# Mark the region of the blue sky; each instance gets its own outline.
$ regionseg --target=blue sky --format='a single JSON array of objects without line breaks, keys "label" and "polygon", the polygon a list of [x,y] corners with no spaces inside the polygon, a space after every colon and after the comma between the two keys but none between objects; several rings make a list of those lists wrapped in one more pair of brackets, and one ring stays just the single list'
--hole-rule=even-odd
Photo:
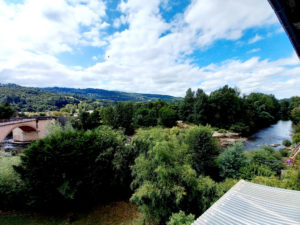
[{"label": "blue sky", "polygon": [[208,93],[226,84],[240,88],[242,93],[258,92],[271,93],[280,98],[300,95],[298,88],[300,84],[300,63],[288,38],[277,19],[267,0],[245,0],[241,1],[231,0],[172,0],[78,0],[0,0],[0,74],[0,83],[15,83],[26,86],[55,86],[85,88],[89,87],[132,92],[168,94],[178,96],[184,96],[186,90],[190,87],[194,89],[201,88]]}]

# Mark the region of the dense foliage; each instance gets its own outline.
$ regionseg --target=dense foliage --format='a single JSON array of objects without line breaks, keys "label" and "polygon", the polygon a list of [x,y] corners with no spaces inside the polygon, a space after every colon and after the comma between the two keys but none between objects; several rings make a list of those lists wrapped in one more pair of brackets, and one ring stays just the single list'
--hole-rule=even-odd
[{"label": "dense foliage", "polygon": [[18,157],[9,157],[1,156],[0,154],[0,209],[4,210],[12,208],[17,209],[25,205],[23,199],[24,201],[24,186],[22,181],[16,172],[14,171],[13,166],[18,165],[20,161]]},{"label": "dense foliage", "polygon": [[[189,88],[183,101],[169,103],[163,100],[144,102],[121,102],[105,107],[97,103],[90,103],[79,94],[101,95],[95,89],[53,89],[54,92],[64,93],[74,101],[82,97],[81,102],[65,103],[60,106],[62,114],[72,116],[64,128],[56,126],[51,127],[50,136],[34,143],[26,149],[20,158],[12,158],[12,161],[0,158],[0,209],[12,208],[12,202],[22,206],[25,202],[29,205],[41,208],[52,208],[69,210],[75,207],[111,202],[118,198],[123,198],[137,204],[147,217],[149,223],[169,225],[189,224],[202,213],[236,183],[239,178],[255,182],[285,188],[300,190],[300,172],[293,168],[288,168],[283,164],[289,154],[287,149],[275,150],[267,146],[245,153],[243,143],[238,143],[221,150],[212,135],[214,129],[224,133],[230,130],[248,134],[279,119],[287,119],[291,116],[295,125],[294,144],[300,142],[300,118],[298,111],[300,104],[299,96],[288,100],[277,101],[275,96],[252,92],[249,96],[241,96],[238,89],[225,86],[207,95],[201,88],[194,92]],[[180,123],[174,127],[179,119],[189,123]],[[75,97],[69,94],[76,90]],[[285,141],[286,146],[292,144]],[[43,95],[42,90],[37,93]]]},{"label": "dense foliage", "polygon": [[212,138],[212,130],[208,127],[197,127],[190,130],[186,138],[188,145],[188,150],[191,155],[192,161],[192,165],[198,174],[202,174],[207,176],[216,177],[217,175],[217,171],[216,164],[215,160],[219,154],[219,147],[216,139]]},{"label": "dense foliage", "polygon": [[33,143],[30,147],[26,149],[21,157],[21,164],[16,168],[29,192],[29,199],[28,203],[34,206],[47,207],[66,207],[77,206],[87,204],[91,204],[97,200],[111,199],[117,195],[118,190],[122,189],[122,194],[128,194],[130,181],[130,169],[127,163],[130,159],[130,149],[124,145],[125,138],[122,132],[112,130],[111,128],[103,126],[95,130],[86,132],[70,130],[62,130],[46,138]]},{"label": "dense foliage", "polygon": [[65,88],[53,87],[51,88],[40,88],[43,90],[49,91],[54,93],[72,95],[76,95],[83,96],[91,98],[98,100],[102,100],[123,101],[131,101],[138,102],[151,101],[155,101],[159,99],[163,99],[168,102],[173,101],[177,98],[167,95],[151,94],[129,93],[117,91],[112,91],[100,89],[95,89],[89,88],[85,89]]},{"label": "dense foliage", "polygon": [[10,103],[17,111],[30,112],[38,112],[59,110],[69,104],[77,105],[81,102],[85,102],[89,104],[92,109],[102,106],[114,105],[119,101],[131,101],[138,102],[155,101],[159,99],[163,99],[169,102],[175,101],[181,98],[176,98],[171,96],[165,95],[145,94],[129,93],[96,89],[84,89],[62,88],[40,88],[24,87],[13,84],[5,84],[7,85],[0,84],[0,104],[4,104],[6,102]]},{"label": "dense foliage", "polygon": [[[214,141],[208,128],[195,128],[188,131],[182,130],[175,128],[165,130],[160,128],[154,128],[140,133],[133,141],[134,148],[139,149],[140,154],[135,161],[133,168],[134,179],[132,186],[135,191],[130,200],[137,204],[146,214],[150,218],[159,224],[165,224],[172,213],[181,210],[198,215],[206,210],[216,199],[218,195],[218,189],[216,183],[208,177],[203,177],[201,174],[210,166],[209,162],[203,163],[206,158],[202,158],[205,152],[214,156],[218,149]],[[202,166],[196,167],[201,171],[197,171],[193,168],[197,163],[195,162],[201,162]],[[201,141],[201,137],[206,138],[207,144]]]},{"label": "dense foliage", "polygon": [[233,178],[235,179],[239,177],[239,175],[240,169],[247,165],[247,158],[245,154],[244,153],[244,147],[243,143],[239,142],[235,144],[235,145],[227,147],[224,151],[218,158],[218,163],[220,170],[220,176],[224,178]]},{"label": "dense foliage", "polygon": [[266,147],[263,147],[250,153],[250,158],[253,163],[263,166],[266,166],[272,170],[270,171],[272,171],[278,175],[284,167],[281,158],[282,157],[279,151],[275,151],[272,147],[264,146]]},{"label": "dense foliage", "polygon": [[194,222],[195,218],[195,216],[191,214],[187,215],[182,211],[177,212],[179,213],[173,213],[171,217],[170,216],[170,220],[167,223],[167,225],[190,225]]},{"label": "dense foliage", "polygon": [[0,119],[9,119],[16,114],[16,112],[13,107],[11,107],[9,103],[5,103],[4,105],[0,105]]},{"label": "dense foliage", "polygon": [[260,93],[251,93],[250,95],[241,97],[238,89],[230,88],[227,85],[215,91],[208,95],[204,93],[202,89],[197,90],[196,94],[190,89],[188,89],[182,105],[180,106],[181,118],[185,121],[198,124],[209,124],[215,127],[233,130],[240,133],[247,134],[251,133],[260,128],[265,127],[277,121],[281,116],[289,113],[289,108],[281,106],[277,99],[272,95],[268,95]]},{"label": "dense foliage", "polygon": [[39,90],[35,88],[28,88],[15,85],[0,85],[0,103],[4,103],[7,102],[13,106],[17,111],[35,112],[39,112],[49,110],[57,110],[63,107],[67,104],[77,104],[81,101],[75,98],[45,91]]}]

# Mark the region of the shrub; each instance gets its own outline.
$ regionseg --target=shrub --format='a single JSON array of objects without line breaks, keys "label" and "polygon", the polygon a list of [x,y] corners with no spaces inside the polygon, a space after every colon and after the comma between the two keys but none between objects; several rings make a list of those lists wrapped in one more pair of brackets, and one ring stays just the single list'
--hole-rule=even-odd
[{"label": "shrub", "polygon": [[0,156],[0,209],[4,210],[11,209],[16,209],[21,207],[25,205],[24,198],[25,191],[24,186],[22,181],[18,175],[14,170],[12,166],[17,165],[21,162],[20,161],[19,157],[4,157]]},{"label": "shrub", "polygon": [[177,118],[177,114],[176,111],[166,106],[163,106],[159,111],[159,124],[168,127],[172,127],[176,125]]},{"label": "shrub", "polygon": [[281,155],[281,157],[287,157],[289,155],[289,151],[286,149],[280,149],[279,151]]},{"label": "shrub", "polygon": [[153,111],[145,107],[140,107],[135,113],[135,118],[134,116],[135,123],[137,126],[142,127],[148,127],[157,125],[157,120],[154,109]]},{"label": "shrub", "polygon": [[278,154],[273,148],[269,147],[262,147],[262,148],[255,151],[251,152],[250,157],[252,158],[252,162],[259,165],[267,166],[270,170],[274,172],[278,175],[284,167],[284,166],[281,160],[281,155],[278,155]]},{"label": "shrub", "polygon": [[290,145],[292,144],[290,140],[286,139],[284,140],[283,140],[282,144],[286,147],[292,146]]},{"label": "shrub", "polygon": [[221,133],[225,133],[228,132],[224,129],[219,129],[218,132]]},{"label": "shrub", "polygon": [[241,123],[237,123],[230,126],[230,130],[234,132],[236,132],[242,134],[248,134],[250,130],[250,127],[246,125],[245,124],[240,122]]},{"label": "shrub", "polygon": [[131,198],[131,201],[138,205],[140,209],[144,211],[148,218],[159,224],[165,224],[166,222],[173,213],[184,209],[186,213],[200,214],[206,210],[215,200],[217,191],[215,182],[208,177],[198,177],[196,172],[191,165],[191,157],[188,153],[188,147],[184,141],[185,131],[181,131],[177,128],[165,130],[163,129],[155,128],[146,132],[142,132],[141,137],[134,140],[140,139],[138,146],[142,147],[140,154],[135,161],[135,165],[131,168],[134,176],[134,180],[132,186],[134,193]]},{"label": "shrub", "polygon": [[187,215],[182,211],[177,212],[179,213],[173,213],[168,222],[167,221],[167,225],[190,225],[194,222],[195,218],[195,216],[191,214]]},{"label": "shrub", "polygon": [[244,153],[244,147],[243,143],[239,142],[238,142],[232,146],[226,148],[222,154],[218,157],[218,165],[220,169],[220,176],[223,178],[234,178],[234,179],[238,178],[239,174],[239,170],[247,164],[247,158]]},{"label": "shrub", "polygon": [[288,189],[295,190],[300,190],[300,182],[298,173],[300,173],[297,170],[293,169],[286,169],[280,181],[277,177],[273,176],[269,177],[258,176],[253,179],[252,182],[265,185],[271,186]]},{"label": "shrub", "polygon": [[209,175],[215,175],[213,174],[216,170],[216,163],[215,161],[219,153],[219,149],[218,144],[216,139],[212,137],[212,130],[208,127],[203,127],[199,126],[201,127],[196,127],[189,130],[186,138],[186,142],[188,145],[189,152],[192,157],[192,165],[198,174]]},{"label": "shrub", "polygon": [[238,181],[234,179],[228,178],[227,178],[222,182],[217,183],[217,199],[218,199],[223,196],[226,192],[234,186]]},{"label": "shrub", "polygon": [[99,199],[108,200],[118,193],[121,188],[125,193],[130,182],[130,171],[128,163],[130,160],[130,148],[125,148],[125,138],[122,132],[113,130],[104,126],[95,130],[86,132],[82,131],[62,131],[34,143],[26,149],[21,157],[21,164],[15,168],[20,175],[26,186],[29,190],[30,198],[30,204],[34,206],[48,207],[64,207],[68,210],[68,206],[77,206],[92,203]]},{"label": "shrub", "polygon": [[300,133],[296,133],[294,134],[292,139],[294,144],[296,144],[300,142]]},{"label": "shrub", "polygon": [[268,167],[252,163],[251,164],[244,166],[246,167],[241,168],[240,172],[240,176],[242,179],[251,180],[255,177],[258,176],[262,176],[269,177],[275,174]]}]

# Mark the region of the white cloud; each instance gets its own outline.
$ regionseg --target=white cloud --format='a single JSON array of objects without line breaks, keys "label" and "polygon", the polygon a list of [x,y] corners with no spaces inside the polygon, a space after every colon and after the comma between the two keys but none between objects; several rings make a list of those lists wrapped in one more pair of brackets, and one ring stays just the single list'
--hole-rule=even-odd
[{"label": "white cloud", "polygon": [[260,60],[256,56],[246,61],[232,60],[225,62],[220,65],[213,64],[201,69],[205,72],[203,78],[203,82],[201,86],[204,90],[211,91],[225,84],[231,84],[237,86],[245,93],[249,93],[255,91],[275,94],[279,98],[288,97],[299,94],[297,87],[300,83],[300,79],[295,76],[300,73],[300,69],[299,60],[295,54],[291,57],[274,61]]},{"label": "white cloud", "polygon": [[81,43],[81,42],[94,44],[94,36],[82,35],[81,30],[84,26],[88,31],[94,33],[98,32],[94,29],[101,29],[101,25],[105,25],[101,18],[105,16],[105,5],[102,1],[90,0],[85,1],[85,4],[81,4],[80,1],[73,1],[69,4],[64,0],[27,0],[22,4],[15,5],[13,4],[6,4],[4,0],[0,0],[0,26],[2,31],[0,38],[0,49],[13,52],[17,49],[40,53],[47,53],[52,54],[67,51],[72,51],[72,47]]},{"label": "white cloud", "polygon": [[261,51],[261,49],[260,48],[257,48],[253,49],[247,52],[248,53],[255,53]]},{"label": "white cloud", "polygon": [[208,45],[219,39],[237,40],[241,37],[244,30],[249,28],[265,26],[266,25],[276,23],[277,19],[267,1],[255,0],[245,0],[241,1],[231,0],[213,0],[209,1],[205,0],[193,0],[191,4],[186,11],[184,15],[184,20],[188,25],[190,32],[198,36],[197,44],[201,46]]},{"label": "white cloud", "polygon": [[252,44],[259,41],[263,39],[263,37],[257,34],[247,42],[250,44]]},{"label": "white cloud", "polygon": [[[0,0],[0,27],[7,30],[6,34],[0,35],[0,81],[4,83],[14,83],[30,86],[49,86],[88,87],[135,92],[170,94],[177,96],[183,96],[187,88],[202,88],[208,92],[227,84],[240,87],[246,94],[252,91],[274,92],[278,97],[287,97],[295,94],[300,84],[300,78],[295,75],[300,73],[300,67],[296,56],[275,61],[264,60],[254,57],[245,61],[237,60],[225,60],[219,64],[212,64],[203,68],[191,63],[187,55],[200,48],[209,48],[217,39],[238,40],[246,29],[278,23],[267,1],[255,0],[236,1],[232,0],[193,0],[184,13],[176,15],[170,23],[166,22],[162,16],[160,10],[161,3],[166,8],[167,0],[135,0],[121,1],[118,8],[122,15],[113,21],[112,26],[103,19],[107,17],[105,4],[101,1],[91,0],[70,0],[66,1],[58,0],[27,0],[24,5],[8,5]],[[63,65],[55,58],[55,54],[66,51],[71,51],[82,46],[90,46],[101,47],[105,54],[105,60],[87,68],[77,67],[70,67]],[[109,35],[104,30],[110,26],[119,28],[124,24],[128,25],[128,29],[122,30]],[[100,52],[91,57],[91,61],[101,58]],[[259,48],[251,51],[258,52]]]}]

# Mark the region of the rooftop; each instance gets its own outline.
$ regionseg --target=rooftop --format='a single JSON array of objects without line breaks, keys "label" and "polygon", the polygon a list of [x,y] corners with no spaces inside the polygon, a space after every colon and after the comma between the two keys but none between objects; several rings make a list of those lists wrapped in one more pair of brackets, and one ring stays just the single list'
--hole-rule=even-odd
[{"label": "rooftop", "polygon": [[296,224],[300,224],[300,191],[296,191],[272,187],[252,183],[241,180],[235,185],[192,224],[193,225],[210,224],[208,225],[219,224]]}]

